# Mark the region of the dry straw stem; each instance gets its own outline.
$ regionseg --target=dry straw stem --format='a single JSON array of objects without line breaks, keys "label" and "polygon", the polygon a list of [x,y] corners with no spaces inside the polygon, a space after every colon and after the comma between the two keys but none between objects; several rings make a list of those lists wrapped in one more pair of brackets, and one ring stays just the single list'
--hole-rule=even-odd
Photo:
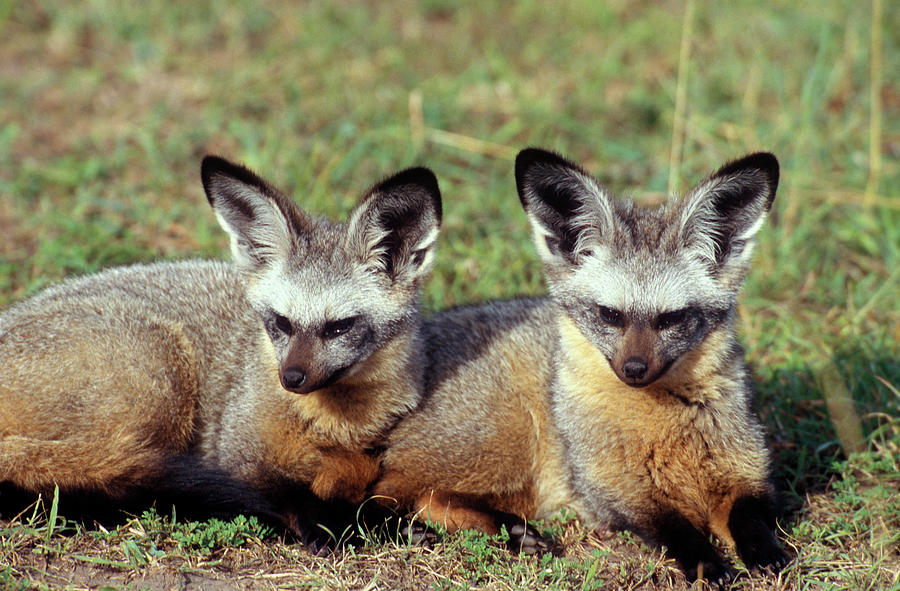
[{"label": "dry straw stem", "polygon": [[415,89],[409,93],[408,103],[410,122],[411,135],[413,143],[417,150],[422,150],[425,140],[425,128],[423,108],[423,95],[420,89]]},{"label": "dry straw stem", "polygon": [[[822,189],[811,187],[798,187],[793,189],[793,193],[804,198],[801,201],[805,203],[816,202],[823,202],[836,205],[847,205],[859,207],[860,204],[866,197],[858,191],[847,190]],[[872,195],[873,204],[885,209],[900,210],[900,198],[893,198],[882,195]]]},{"label": "dry straw stem", "polygon": [[514,160],[518,151],[514,148],[501,144],[481,140],[468,136],[434,128],[430,128],[425,125],[423,110],[423,97],[421,91],[417,89],[411,92],[408,99],[411,135],[415,146],[420,150],[424,145],[425,141],[458,149],[469,152],[510,161]]},{"label": "dry straw stem", "polygon": [[818,371],[816,377],[826,403],[828,414],[841,446],[847,454],[863,452],[866,448],[866,440],[863,433],[862,424],[854,404],[852,396],[840,373],[834,363],[830,361]]},{"label": "dry straw stem", "polygon": [[900,268],[896,268],[893,272],[860,308],[853,317],[853,322],[858,325],[862,322],[880,300],[886,296],[895,295],[894,285],[900,278]]},{"label": "dry straw stem", "polygon": [[759,63],[754,62],[751,65],[747,76],[745,89],[742,100],[742,113],[743,117],[742,124],[737,130],[742,137],[745,145],[750,146],[760,145],[760,141],[756,133],[756,130],[758,125],[757,118],[759,110],[759,104],[762,87],[762,78],[763,70]]},{"label": "dry straw stem", "polygon": [[882,168],[881,147],[882,134],[881,129],[882,112],[881,105],[881,92],[883,67],[882,54],[882,0],[872,0],[872,9],[870,71],[869,169],[869,174],[865,194],[865,207],[871,207],[875,205]]},{"label": "dry straw stem", "polygon": [[452,147],[466,151],[496,158],[513,161],[518,153],[516,149],[505,145],[476,139],[471,137],[438,129],[426,128],[426,135],[427,139],[435,143]]},{"label": "dry straw stem", "polygon": [[671,196],[676,193],[680,181],[679,174],[685,133],[686,87],[687,76],[690,63],[690,49],[693,33],[693,22],[694,0],[687,0],[685,8],[682,37],[681,39],[675,101],[675,110],[673,120],[673,127],[669,166],[668,192]]}]

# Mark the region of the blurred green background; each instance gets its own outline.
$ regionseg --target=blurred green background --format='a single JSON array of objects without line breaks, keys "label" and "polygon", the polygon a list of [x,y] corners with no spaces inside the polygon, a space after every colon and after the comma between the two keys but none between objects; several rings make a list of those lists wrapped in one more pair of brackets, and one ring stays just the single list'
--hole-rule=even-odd
[{"label": "blurred green background", "polygon": [[[437,172],[444,197],[445,221],[434,275],[425,292],[428,309],[488,299],[543,292],[542,275],[515,191],[511,163],[518,150],[531,144],[556,150],[581,163],[614,191],[651,203],[684,191],[727,160],[758,149],[775,152],[784,168],[774,211],[762,233],[740,309],[744,342],[760,379],[761,412],[773,432],[787,487],[798,493],[823,482],[840,447],[872,445],[885,436],[883,414],[896,418],[900,380],[900,188],[897,156],[900,151],[900,13],[894,4],[824,1],[499,2],[225,1],[137,2],[0,1],[0,304],[7,305],[62,277],[135,260],[226,256],[226,241],[205,201],[199,181],[199,160],[210,151],[243,162],[286,191],[311,212],[342,218],[369,185],[404,166],[422,164]],[[850,416],[846,432],[835,432],[829,413]],[[857,405],[837,404],[849,394]]]}]

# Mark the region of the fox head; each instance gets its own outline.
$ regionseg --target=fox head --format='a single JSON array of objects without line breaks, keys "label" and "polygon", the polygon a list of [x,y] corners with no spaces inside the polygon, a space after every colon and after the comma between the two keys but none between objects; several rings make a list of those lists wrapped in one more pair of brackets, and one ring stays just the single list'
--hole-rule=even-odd
[{"label": "fox head", "polygon": [[583,334],[606,358],[621,382],[638,388],[655,382],[718,326],[731,322],[739,290],[747,270],[756,235],[774,199],[779,175],[778,161],[771,153],[756,153],[725,165],[681,198],[656,209],[642,209],[629,200],[616,199],[583,169],[551,152],[531,148],[522,151],[516,159],[515,174],[519,196],[532,227],[534,241],[545,267],[550,295]]},{"label": "fox head", "polygon": [[419,284],[431,268],[441,219],[441,200],[436,178],[429,169],[412,167],[373,186],[362,198],[346,223],[337,223],[302,212],[293,201],[247,169],[211,155],[202,161],[201,173],[204,189],[222,227],[230,234],[232,257],[245,279],[247,298],[261,319],[274,347],[283,388],[302,395],[329,386],[354,373],[372,353],[419,320]]}]

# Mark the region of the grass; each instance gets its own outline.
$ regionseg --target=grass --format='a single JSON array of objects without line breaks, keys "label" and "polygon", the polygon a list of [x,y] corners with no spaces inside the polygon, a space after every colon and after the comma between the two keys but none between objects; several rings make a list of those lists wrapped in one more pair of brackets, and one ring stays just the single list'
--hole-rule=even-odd
[{"label": "grass", "polygon": [[[897,491],[900,445],[900,185],[898,173],[900,87],[890,73],[900,71],[900,13],[865,3],[736,2],[723,5],[697,0],[685,19],[686,3],[572,2],[550,8],[539,2],[320,2],[66,2],[0,2],[0,303],[4,307],[63,277],[130,261],[225,256],[226,242],[203,198],[198,171],[201,155],[212,152],[244,162],[289,192],[307,210],[340,218],[370,184],[401,167],[422,163],[436,170],[446,210],[436,269],[425,291],[428,309],[543,291],[541,272],[513,186],[511,156],[529,144],[556,149],[581,162],[613,190],[653,203],[671,189],[681,192],[726,160],[758,148],[776,152],[783,168],[774,212],[763,229],[740,309],[743,342],[758,378],[759,410],[777,451],[776,477],[786,496],[781,539],[798,557],[780,576],[741,577],[737,588],[900,588]],[[447,536],[432,550],[376,539],[333,557],[317,557],[249,525],[182,523],[150,514],[134,518],[115,531],[90,530],[48,513],[50,508],[0,522],[0,588],[221,586],[234,587],[497,589],[532,588],[683,588],[684,581],[664,556],[626,535],[597,535],[571,521],[554,525],[567,551],[563,557],[518,558],[499,550],[502,542],[474,534]]]}]

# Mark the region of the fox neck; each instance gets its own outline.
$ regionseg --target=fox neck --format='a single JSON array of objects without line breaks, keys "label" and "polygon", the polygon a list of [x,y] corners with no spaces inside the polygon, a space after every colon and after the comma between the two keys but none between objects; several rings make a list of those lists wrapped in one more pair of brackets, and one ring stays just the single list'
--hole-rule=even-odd
[{"label": "fox neck", "polygon": [[640,388],[628,386],[616,376],[604,354],[590,342],[567,315],[561,313],[558,318],[560,345],[560,356],[557,368],[557,379],[564,390],[591,398],[601,396],[619,403],[637,397],[649,397],[667,403],[705,405],[719,399],[734,387],[733,378],[724,376],[723,366],[728,364],[733,348],[733,335],[729,322],[711,331],[699,345],[680,358],[666,373],[653,383]]}]

